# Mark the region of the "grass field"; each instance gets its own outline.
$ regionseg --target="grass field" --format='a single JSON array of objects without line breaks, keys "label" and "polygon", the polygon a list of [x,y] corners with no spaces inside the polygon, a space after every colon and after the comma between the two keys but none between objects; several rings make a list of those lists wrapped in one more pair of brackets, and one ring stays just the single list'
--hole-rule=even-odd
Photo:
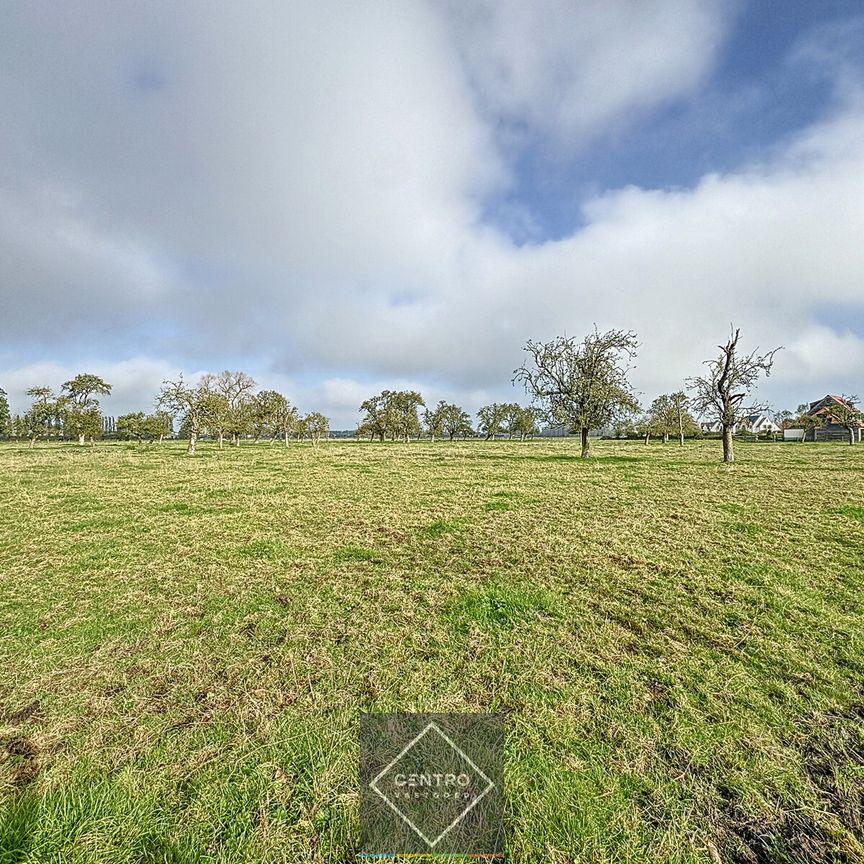
[{"label": "grass field", "polygon": [[721,465],[718,441],[685,445],[600,442],[591,461],[579,460],[575,441],[376,444],[350,442],[217,449],[206,442],[191,460],[181,444],[0,446],[0,863],[353,862],[357,838],[357,716],[363,711],[498,711],[507,714],[508,843],[512,862],[848,862],[864,860],[864,470],[864,449],[843,445],[739,444],[734,468]]}]

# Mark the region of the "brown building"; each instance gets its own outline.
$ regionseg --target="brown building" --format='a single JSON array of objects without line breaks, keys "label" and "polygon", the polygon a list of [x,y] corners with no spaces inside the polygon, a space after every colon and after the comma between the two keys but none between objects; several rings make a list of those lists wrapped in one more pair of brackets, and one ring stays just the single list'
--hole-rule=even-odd
[{"label": "brown building", "polygon": [[[843,406],[850,408],[855,407],[840,396],[829,395],[809,404],[809,414],[822,418],[822,423],[819,427],[807,429],[805,440],[828,441],[834,440],[843,441],[849,441],[850,432],[838,419],[832,411],[832,407]],[[862,441],[862,430],[860,421],[854,433],[856,441]]]}]

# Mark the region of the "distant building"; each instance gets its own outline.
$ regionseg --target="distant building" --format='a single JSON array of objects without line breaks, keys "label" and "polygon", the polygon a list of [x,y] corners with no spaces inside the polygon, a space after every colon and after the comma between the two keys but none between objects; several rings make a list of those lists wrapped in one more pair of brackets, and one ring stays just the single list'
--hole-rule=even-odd
[{"label": "distant building", "polygon": [[[746,433],[756,435],[780,433],[781,429],[771,418],[764,414],[758,413],[752,413],[738,418],[733,426],[733,434]],[[700,422],[700,427],[703,433],[709,434],[722,432],[722,424],[717,420]]]},{"label": "distant building", "polygon": [[[832,413],[832,409],[842,405],[851,408],[855,408],[852,404],[846,401],[842,397],[828,394],[824,397],[809,404],[808,411],[810,415],[819,417],[823,422],[820,426],[806,430],[805,440],[814,441],[836,440],[849,441],[849,431],[838,420],[836,416]],[[854,433],[857,441],[862,441],[862,430],[860,422]]]},{"label": "distant building", "polygon": [[737,431],[742,432],[748,432],[755,435],[777,433],[781,431],[781,427],[765,414],[754,413],[745,416],[740,419],[737,425]]},{"label": "distant building", "polygon": [[570,433],[569,428],[565,425],[556,425],[554,426],[547,426],[541,429],[539,433],[540,437],[567,437]]}]

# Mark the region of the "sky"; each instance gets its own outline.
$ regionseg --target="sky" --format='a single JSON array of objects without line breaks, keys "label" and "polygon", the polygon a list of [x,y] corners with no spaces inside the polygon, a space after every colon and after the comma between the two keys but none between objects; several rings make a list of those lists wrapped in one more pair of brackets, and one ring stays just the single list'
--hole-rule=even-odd
[{"label": "sky", "polygon": [[385,388],[418,388],[430,403],[446,398],[473,412],[483,403],[528,399],[511,381],[526,342],[613,328],[636,330],[641,347],[630,379],[644,402],[681,387],[737,326],[745,349],[784,347],[757,397],[779,410],[832,393],[864,394],[864,6],[859,2],[788,0],[782,3],[697,0],[458,0],[170,2],[8,0],[0,5],[0,379],[15,412],[27,409],[27,387],[60,384],[78,372],[98,373],[114,386],[103,413],[150,410],[163,379],[243,368],[263,387],[281,390],[304,412],[322,410],[334,428],[354,428],[361,400]]}]

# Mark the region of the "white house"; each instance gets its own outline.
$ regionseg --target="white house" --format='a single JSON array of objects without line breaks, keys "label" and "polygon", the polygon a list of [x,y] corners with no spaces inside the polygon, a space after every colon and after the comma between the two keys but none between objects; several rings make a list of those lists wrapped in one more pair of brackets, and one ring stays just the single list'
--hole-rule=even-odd
[{"label": "white house", "polygon": [[[756,435],[777,433],[781,432],[781,427],[775,423],[766,414],[753,413],[739,418],[733,426],[733,433],[747,433]],[[722,425],[718,420],[700,422],[700,427],[704,433],[718,433],[722,432]]]},{"label": "white house", "polygon": [[703,433],[718,433],[722,431],[722,426],[720,422],[716,420],[704,421],[700,423],[700,427]]},{"label": "white house", "polygon": [[771,418],[764,414],[755,413],[742,417],[738,422],[736,431],[741,432],[748,432],[752,434],[766,434],[777,433],[781,431],[781,427],[775,423]]}]

